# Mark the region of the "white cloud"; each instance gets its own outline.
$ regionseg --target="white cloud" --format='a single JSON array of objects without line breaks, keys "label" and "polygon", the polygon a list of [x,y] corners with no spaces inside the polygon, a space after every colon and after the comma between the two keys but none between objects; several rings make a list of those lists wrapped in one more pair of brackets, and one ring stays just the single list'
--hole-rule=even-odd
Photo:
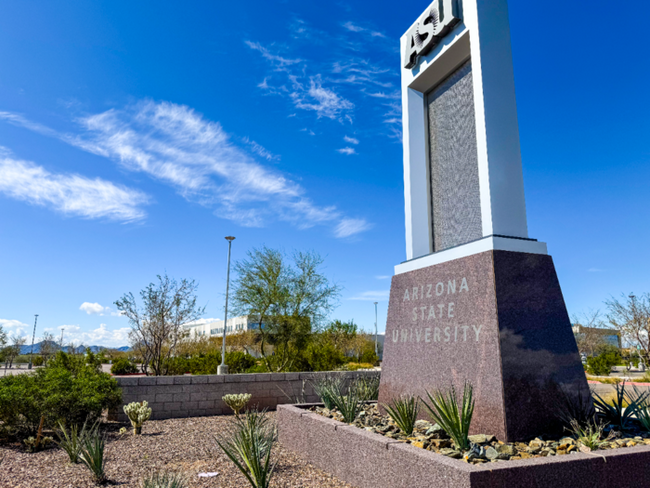
[{"label": "white cloud", "polygon": [[294,104],[297,108],[315,111],[318,118],[324,117],[332,119],[339,119],[354,108],[354,104],[337,94],[333,90],[322,87],[322,81],[320,75],[309,78],[309,88],[305,89],[303,85],[295,79],[293,85],[294,90],[291,94]]},{"label": "white cloud", "polygon": [[54,174],[29,161],[18,160],[8,156],[5,149],[4,155],[0,155],[0,192],[9,197],[35,205],[51,208],[66,215],[91,219],[102,218],[125,222],[140,220],[146,216],[141,207],[149,201],[148,197],[142,192],[115,184],[99,178],[92,179],[74,174]]},{"label": "white cloud", "polygon": [[[128,334],[131,330],[130,326],[117,329],[109,329],[106,324],[101,323],[97,329],[89,331],[82,331],[78,325],[67,325],[59,326],[58,329],[63,331],[64,344],[74,343],[76,345],[82,344],[88,346],[122,347],[129,344]],[[57,336],[57,341],[59,340],[59,336]]]},{"label": "white cloud", "polygon": [[29,325],[21,322],[17,320],[9,319],[0,319],[0,326],[4,328],[5,329],[15,328],[20,329],[30,327]]},{"label": "white cloud", "polygon": [[372,227],[370,223],[363,219],[358,219],[344,218],[338,225],[335,230],[336,237],[341,238],[349,237],[367,230]]},{"label": "white cloud", "polygon": [[355,138],[347,136],[344,136],[344,141],[346,141],[348,143],[357,145],[359,144],[359,140]]},{"label": "white cloud", "polygon": [[337,149],[337,152],[342,153],[340,154],[352,155],[356,154],[356,150],[354,148],[348,147],[343,148]]},{"label": "white cloud", "polygon": [[367,301],[384,301],[388,299],[390,294],[390,290],[385,290],[383,291],[369,291],[363,292],[353,297],[349,298],[350,300]]},{"label": "white cloud", "polygon": [[83,311],[90,315],[94,314],[104,315],[105,312],[110,311],[110,307],[104,307],[98,303],[83,302],[79,309]]},{"label": "white cloud", "polygon": [[376,278],[374,279],[381,280],[389,279],[392,277],[389,275],[379,275],[374,277]]},{"label": "white cloud", "polygon": [[[278,219],[289,222],[301,228],[307,228],[318,224],[339,225],[347,219],[335,206],[318,206],[309,199],[300,185],[274,169],[263,166],[248,153],[236,145],[218,122],[207,120],[187,106],[164,102],[144,101],[122,109],[113,109],[83,118],[78,121],[86,131],[77,135],[55,133],[55,137],[84,150],[113,160],[129,171],[141,172],[172,186],[187,199],[215,209],[215,214],[222,218],[236,221],[243,226],[262,227]],[[133,193],[101,180],[90,180],[71,175],[70,180],[78,186],[84,184],[90,188],[97,187],[84,208],[80,203],[72,209],[84,215],[135,220],[144,214],[136,205],[140,205],[145,197],[140,193]],[[336,101],[325,96],[319,109],[326,115],[335,109]],[[266,159],[276,157],[253,141],[247,140],[249,145],[255,145],[252,150]]]}]

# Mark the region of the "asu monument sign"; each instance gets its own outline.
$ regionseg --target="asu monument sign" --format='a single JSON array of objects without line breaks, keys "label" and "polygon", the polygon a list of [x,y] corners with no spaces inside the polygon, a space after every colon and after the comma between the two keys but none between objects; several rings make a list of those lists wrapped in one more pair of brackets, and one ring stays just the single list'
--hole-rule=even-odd
[{"label": "asu monument sign", "polygon": [[507,5],[506,0],[435,0],[401,38],[406,238],[406,261],[395,268],[390,297],[379,400],[382,404],[403,393],[426,397],[426,391],[470,382],[474,387],[476,405],[472,431],[493,434],[503,441],[524,440],[561,430],[553,406],[579,396],[591,398],[554,266],[545,244],[528,237]]}]

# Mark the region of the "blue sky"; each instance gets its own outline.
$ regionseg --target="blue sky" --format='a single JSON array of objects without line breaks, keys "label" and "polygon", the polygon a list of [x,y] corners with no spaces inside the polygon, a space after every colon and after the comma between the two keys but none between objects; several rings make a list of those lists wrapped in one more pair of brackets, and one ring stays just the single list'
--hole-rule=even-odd
[{"label": "blue sky", "polygon": [[[345,289],[333,318],[352,319],[369,331],[374,323],[373,301],[379,301],[379,329],[384,329],[392,267],[405,259],[398,39],[429,2],[125,2],[39,2],[3,1],[0,7],[0,321],[10,333],[29,334],[34,314],[39,313],[38,337],[45,329],[77,342],[118,346],[127,344],[128,321],[116,315],[113,302],[127,291],[137,292],[162,272],[199,281],[199,302],[207,306],[206,318],[222,318],[227,243],[222,237],[234,234],[233,259],[255,246],[316,250],[326,257],[326,274]],[[510,17],[530,236],[549,243],[570,314],[601,308],[608,296],[650,291],[648,241],[650,93],[649,47],[643,22],[650,14],[650,5],[638,2],[624,24],[609,22],[610,5],[602,0],[564,3],[552,12],[540,2],[510,0]]]}]

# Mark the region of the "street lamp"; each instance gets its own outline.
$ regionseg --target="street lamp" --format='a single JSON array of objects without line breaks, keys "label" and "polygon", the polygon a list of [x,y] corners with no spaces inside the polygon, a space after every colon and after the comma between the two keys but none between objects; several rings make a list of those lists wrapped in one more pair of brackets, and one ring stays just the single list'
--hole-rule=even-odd
[{"label": "street lamp", "polygon": [[378,346],[377,317],[377,308],[378,302],[374,302],[375,310],[375,353],[378,359],[379,356],[378,353]]},{"label": "street lamp", "polygon": [[32,370],[33,360],[32,362],[33,351],[35,336],[36,326],[37,322],[38,314],[35,314],[35,321],[31,346],[30,355],[30,359],[28,369]]},{"label": "street lamp", "polygon": [[228,236],[224,238],[228,241],[228,249],[227,272],[226,301],[225,299],[225,312],[223,333],[222,350],[222,361],[220,366],[218,367],[217,374],[220,375],[228,374],[228,367],[225,363],[226,345],[226,332],[227,328],[228,308],[229,279],[230,269],[231,247],[232,241],[236,238],[232,236]]}]

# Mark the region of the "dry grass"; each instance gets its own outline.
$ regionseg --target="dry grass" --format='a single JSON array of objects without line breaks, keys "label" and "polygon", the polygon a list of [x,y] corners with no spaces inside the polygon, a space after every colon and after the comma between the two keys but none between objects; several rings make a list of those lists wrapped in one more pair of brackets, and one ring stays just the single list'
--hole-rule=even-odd
[{"label": "dry grass", "polygon": [[623,379],[616,377],[611,377],[593,376],[587,375],[587,380],[592,381],[596,381],[605,384],[617,384],[622,383]]},{"label": "dry grass", "polygon": [[[248,486],[246,480],[214,442],[214,436],[225,428],[230,420],[230,416],[196,418],[150,421],[145,424],[142,436],[121,435],[117,432],[122,425],[115,423],[107,423],[106,473],[110,483],[126,488],[137,488],[144,475],[155,471],[166,470],[183,473],[187,477],[189,487],[243,488]],[[0,487],[25,488],[90,488],[95,486],[87,468],[81,465],[71,465],[65,452],[59,447],[33,454],[27,453],[23,447],[17,444],[0,446],[0,458],[4,457],[0,470]],[[274,456],[278,463],[272,483],[273,487],[315,488],[326,487],[350,488],[344,483],[302,461],[298,456],[279,445],[274,451]],[[197,478],[200,472],[216,472],[220,474],[213,478]]]}]

